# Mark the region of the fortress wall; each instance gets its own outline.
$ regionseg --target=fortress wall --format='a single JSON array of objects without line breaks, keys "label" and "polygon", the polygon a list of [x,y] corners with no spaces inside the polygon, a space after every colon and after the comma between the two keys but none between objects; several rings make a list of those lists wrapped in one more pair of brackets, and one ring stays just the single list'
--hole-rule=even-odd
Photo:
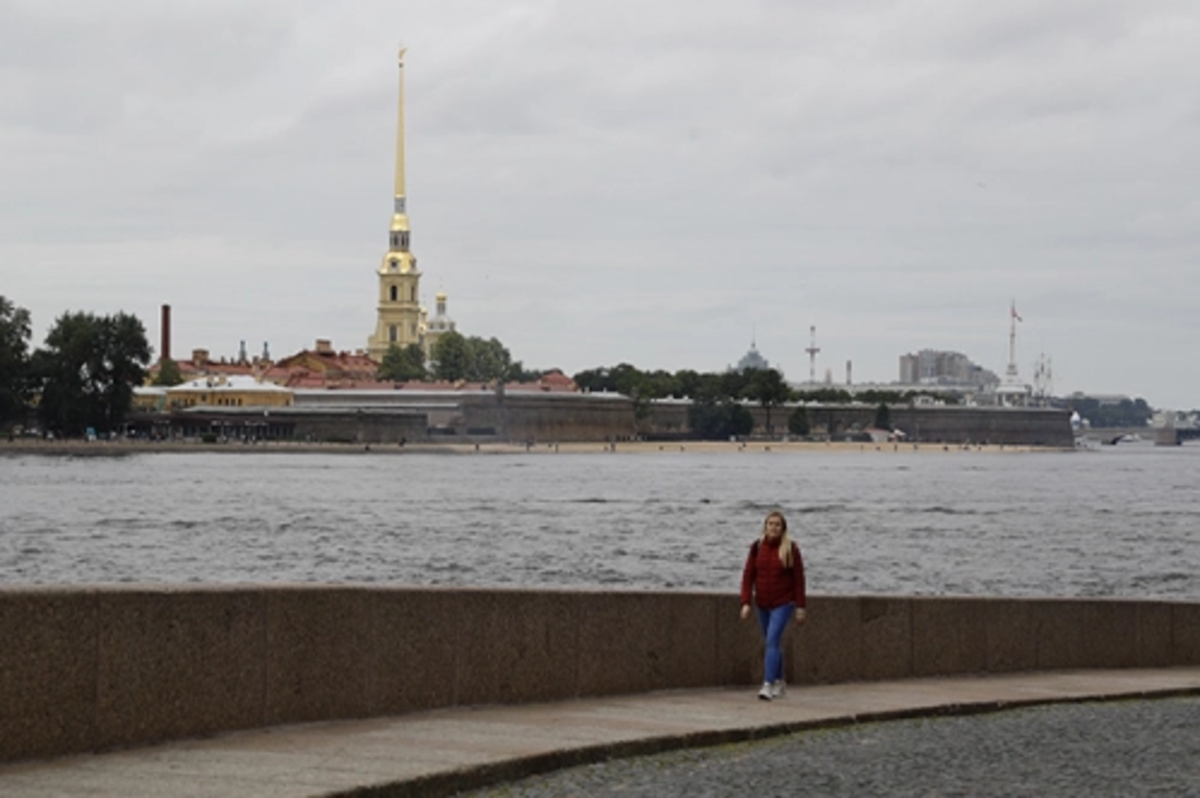
[{"label": "fortress wall", "polygon": [[[891,425],[905,432],[909,440],[926,443],[1032,445],[1070,448],[1075,444],[1068,411],[1045,408],[960,407],[956,406],[897,406],[889,407]],[[876,410],[875,406],[835,405],[808,405],[807,414],[812,429],[824,431],[833,428],[835,435],[874,426]],[[654,405],[648,422],[641,427],[643,434],[676,436],[689,430],[686,404],[664,403]],[[789,417],[797,405],[771,408],[770,426],[778,437],[787,434]],[[746,405],[754,419],[753,435],[766,435],[768,426],[767,411],[762,407]]]},{"label": "fortress wall", "polygon": [[[761,677],[761,641],[755,622],[739,622],[736,595],[719,593],[516,590],[337,586],[81,587],[0,588],[0,757],[0,761],[50,757],[270,725],[397,714],[450,706],[543,701],[668,689],[755,684]],[[1200,665],[1200,604],[1141,601],[969,598],[813,597],[809,623],[788,633],[786,661],[788,681],[798,684],[1029,670]]]},{"label": "fortress wall", "polygon": [[340,441],[359,443],[397,443],[401,440],[422,441],[427,438],[428,418],[426,414],[412,411],[397,410],[396,412],[381,412],[361,413],[347,412],[311,413],[287,415],[282,413],[274,414],[280,419],[294,422],[293,438],[297,440]]},{"label": "fortress wall", "polygon": [[624,398],[602,398],[576,394],[566,395],[518,393],[464,397],[462,408],[463,417],[461,433],[465,434],[469,430],[492,429],[501,440],[547,442],[627,440],[635,436],[632,402]]},{"label": "fortress wall", "polygon": [[[448,403],[443,396],[435,407],[427,399],[385,391],[371,401],[376,405],[386,400],[387,408],[324,407],[320,413],[309,407],[302,410],[278,409],[270,411],[270,423],[292,425],[293,439],[373,443],[482,440],[556,442],[629,440],[638,435],[669,439],[690,437],[687,403],[666,402],[650,404],[646,417],[636,423],[632,400],[624,397],[567,394],[487,391],[461,394]],[[1039,408],[1017,408],[934,406],[897,406],[890,408],[890,421],[914,442],[957,444],[979,443],[1073,447],[1074,439],[1067,411]],[[835,437],[874,425],[875,407],[848,405],[816,405],[806,407],[813,430],[833,429]],[[237,412],[225,411],[213,417],[236,427],[248,423],[265,423],[268,419],[259,408]],[[796,405],[771,408],[769,425],[776,437],[787,434],[787,420]],[[767,410],[755,405],[746,405],[754,420],[753,435],[767,435]],[[209,416],[176,413],[169,417],[174,426],[207,426]],[[141,416],[141,423],[148,424],[158,417]]]},{"label": "fortress wall", "polygon": [[1064,410],[1044,408],[924,407],[898,408],[891,409],[891,423],[919,441],[958,443],[1024,445],[1066,447],[1074,447],[1074,435],[1070,425],[1070,413]]}]

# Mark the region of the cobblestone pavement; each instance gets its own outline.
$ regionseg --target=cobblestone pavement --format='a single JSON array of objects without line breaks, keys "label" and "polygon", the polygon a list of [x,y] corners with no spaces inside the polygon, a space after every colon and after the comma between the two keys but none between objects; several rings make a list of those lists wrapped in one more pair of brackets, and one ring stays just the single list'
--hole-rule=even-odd
[{"label": "cobblestone pavement", "polygon": [[[1200,697],[1052,705],[971,716],[926,718],[802,732],[766,741],[684,751],[628,760],[619,760],[548,774],[469,793],[472,798],[566,796],[689,796],[934,796],[1200,796]],[[798,691],[783,700],[804,700]]]}]

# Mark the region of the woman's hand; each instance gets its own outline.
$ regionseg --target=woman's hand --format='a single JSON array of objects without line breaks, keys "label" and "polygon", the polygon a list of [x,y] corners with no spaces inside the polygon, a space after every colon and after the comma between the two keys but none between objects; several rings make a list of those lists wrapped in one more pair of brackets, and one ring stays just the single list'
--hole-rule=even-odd
[{"label": "woman's hand", "polygon": [[751,608],[749,604],[742,604],[740,612],[740,618],[743,620],[750,618]]},{"label": "woman's hand", "polygon": [[803,608],[796,608],[795,613],[795,622],[799,625],[803,625],[806,621],[806,610]]}]

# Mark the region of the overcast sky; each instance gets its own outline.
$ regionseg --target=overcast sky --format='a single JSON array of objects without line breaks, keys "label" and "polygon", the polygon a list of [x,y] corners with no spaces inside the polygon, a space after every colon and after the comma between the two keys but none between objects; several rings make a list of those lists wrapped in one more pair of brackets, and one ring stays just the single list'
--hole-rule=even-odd
[{"label": "overcast sky", "polygon": [[855,382],[897,380],[899,355],[927,348],[959,351],[1001,375],[1007,366],[1010,301],[1019,311],[1017,365],[1029,382],[1040,354],[1051,359],[1054,392],[1125,393],[1165,408],[1200,408],[1200,6],[1193,1],[1007,0],[1003,3],[683,0],[579,2],[228,0],[0,0],[0,294],[33,313],[35,348],[63,311],[133,312],[158,350],[160,305],[172,305],[172,355],[186,358],[194,347],[232,358],[243,340],[250,354],[289,355],[325,337],[343,351],[363,348],[376,323],[377,267],[386,249],[393,177],[398,48],[406,46],[407,201],[425,305],[442,289],[461,333],[499,338],[526,367],[577,370],[628,362],[645,369],[717,371],[737,362],[752,344],[793,382],[808,379],[809,325],[817,329],[817,375],[843,384],[850,360]]}]

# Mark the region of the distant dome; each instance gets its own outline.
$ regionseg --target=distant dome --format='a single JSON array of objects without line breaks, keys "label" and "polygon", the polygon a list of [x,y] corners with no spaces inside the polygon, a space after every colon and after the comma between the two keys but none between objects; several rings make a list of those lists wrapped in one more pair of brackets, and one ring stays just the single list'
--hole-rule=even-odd
[{"label": "distant dome", "polygon": [[444,291],[439,290],[436,295],[436,315],[428,324],[428,329],[436,333],[440,333],[456,331],[456,324],[446,313],[447,296]]},{"label": "distant dome", "polygon": [[770,368],[769,363],[757,350],[753,342],[749,350],[739,361],[737,365],[738,370],[752,369],[765,370]]}]

